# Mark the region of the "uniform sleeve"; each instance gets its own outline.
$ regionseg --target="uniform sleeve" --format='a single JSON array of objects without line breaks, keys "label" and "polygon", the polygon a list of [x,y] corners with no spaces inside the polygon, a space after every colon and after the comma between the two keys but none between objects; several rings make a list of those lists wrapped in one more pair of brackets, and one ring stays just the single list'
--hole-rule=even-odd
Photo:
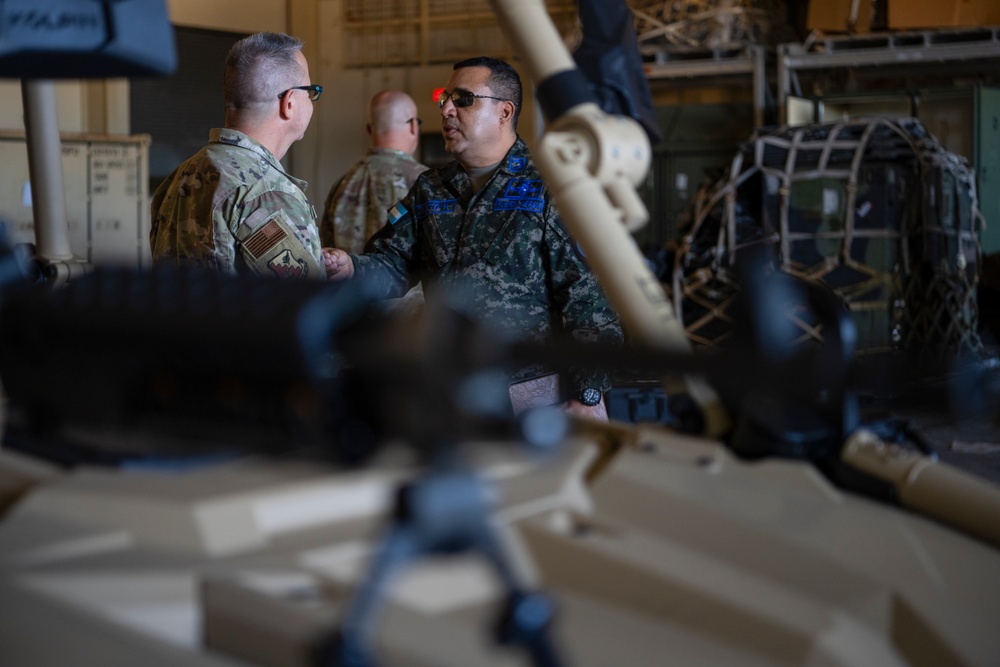
[{"label": "uniform sleeve", "polygon": [[355,279],[364,280],[372,297],[378,299],[400,298],[420,280],[417,268],[417,227],[412,211],[412,197],[408,196],[389,209],[388,222],[368,240],[362,255],[352,255],[355,267]]},{"label": "uniform sleeve", "polygon": [[[549,202],[546,208],[545,250],[551,267],[552,297],[557,310],[562,316],[563,329],[576,340],[585,343],[622,344],[625,339],[619,318],[608,302],[595,276],[588,267],[575,241],[569,236],[558,217],[553,205]],[[609,373],[592,371],[584,368],[570,370],[570,388],[575,392],[587,387],[599,388],[603,392],[610,388]]]},{"label": "uniform sleeve", "polygon": [[[227,229],[231,230],[232,254],[239,253],[239,260],[257,274],[290,278],[326,279],[312,206],[289,193],[271,189],[253,198],[245,199],[230,215],[229,222],[216,227],[221,237]],[[222,259],[224,239],[217,239],[217,253]],[[228,206],[218,209],[219,214],[225,217]],[[236,262],[235,258],[226,261]]]},{"label": "uniform sleeve", "polygon": [[213,248],[202,255],[204,262],[210,264],[212,268],[224,273],[236,274],[236,241],[230,229],[230,225],[235,215],[234,206],[231,200],[225,200],[222,205],[214,208],[212,214]]},{"label": "uniform sleeve", "polygon": [[235,245],[228,226],[232,206],[226,206],[227,199],[220,205],[213,205],[218,186],[217,172],[206,169],[186,171],[179,167],[155,194],[151,204],[151,221],[150,244],[153,261],[158,264],[176,264],[195,265],[226,273],[234,272]]}]

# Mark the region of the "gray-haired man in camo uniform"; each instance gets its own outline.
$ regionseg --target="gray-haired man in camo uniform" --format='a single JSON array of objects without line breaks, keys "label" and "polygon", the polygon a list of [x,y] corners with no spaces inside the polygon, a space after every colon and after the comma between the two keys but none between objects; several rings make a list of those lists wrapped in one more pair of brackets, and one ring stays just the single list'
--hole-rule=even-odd
[{"label": "gray-haired man in camo uniform", "polygon": [[306,183],[287,174],[279,162],[293,143],[303,137],[323,87],[312,84],[300,40],[280,33],[257,33],[238,41],[229,51],[225,65],[224,88],[227,127],[211,129],[208,145],[181,165],[161,184],[152,197],[150,242],[154,264],[185,263],[201,265],[229,274],[247,273],[296,278],[327,278],[326,266],[319,240],[315,212],[304,193]]},{"label": "gray-haired man in camo uniform", "polygon": [[[457,63],[439,102],[445,147],[456,161],[421,174],[406,197],[390,210],[388,222],[366,245],[364,254],[354,256],[335,249],[328,256],[332,280],[356,277],[367,281],[380,297],[397,297],[421,280],[427,292],[451,287],[472,293],[472,309],[493,328],[523,339],[541,340],[559,329],[584,342],[622,342],[621,324],[561,223],[548,191],[538,173],[525,143],[515,133],[521,102],[521,81],[512,66],[494,58],[475,58]],[[567,378],[571,396],[564,407],[572,413],[607,419],[600,395],[610,387],[606,375],[579,370]]]}]

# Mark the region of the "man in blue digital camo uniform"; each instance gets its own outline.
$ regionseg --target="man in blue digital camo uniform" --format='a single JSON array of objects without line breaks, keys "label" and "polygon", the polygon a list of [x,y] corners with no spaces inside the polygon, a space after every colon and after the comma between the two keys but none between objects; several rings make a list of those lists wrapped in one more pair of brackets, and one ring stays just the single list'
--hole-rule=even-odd
[{"label": "man in blue digital camo uniform", "polygon": [[[620,322],[560,221],[549,192],[539,176],[526,145],[515,133],[521,102],[520,79],[512,66],[493,58],[475,58],[457,63],[439,102],[445,147],[456,161],[421,174],[407,196],[389,211],[389,223],[370,240],[361,256],[332,250],[328,256],[330,279],[362,278],[383,298],[398,297],[420,280],[429,294],[436,289],[454,287],[472,294],[472,310],[492,328],[523,339],[540,340],[561,329],[580,341],[621,343],[623,336]],[[609,387],[607,375],[580,370],[566,378],[571,394],[563,409],[575,414],[606,419],[602,395]]]},{"label": "man in blue digital camo uniform", "polygon": [[250,273],[303,279],[326,278],[326,266],[320,245],[315,212],[304,193],[307,184],[286,174],[279,161],[294,142],[303,138],[322,88],[311,83],[300,40],[283,34],[257,33],[235,43],[227,56],[224,81],[227,127],[210,130],[210,144],[178,167],[160,186],[152,196],[150,241],[153,261],[157,264],[195,264],[230,274]]}]

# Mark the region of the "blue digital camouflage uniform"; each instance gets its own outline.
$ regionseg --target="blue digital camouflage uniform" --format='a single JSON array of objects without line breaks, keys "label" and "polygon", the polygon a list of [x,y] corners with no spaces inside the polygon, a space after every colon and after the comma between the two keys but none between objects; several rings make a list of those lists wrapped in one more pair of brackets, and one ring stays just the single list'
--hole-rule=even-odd
[{"label": "blue digital camouflage uniform", "polygon": [[271,151],[236,129],[211,129],[208,145],[179,166],[157,189],[152,198],[150,244],[154,263],[192,263],[227,273],[248,273],[297,278],[326,278],[315,220],[315,211],[305,196],[306,183],[287,175]]},{"label": "blue digital camouflage uniform", "polygon": [[[492,177],[478,194],[472,192],[471,179],[457,161],[420,175],[409,194],[390,210],[389,224],[369,240],[363,255],[352,255],[356,279],[365,280],[379,298],[399,297],[416,282],[423,280],[426,292],[447,287],[471,293],[471,312],[484,319],[493,330],[521,339],[542,340],[554,331],[566,331],[579,341],[619,343],[624,339],[620,322],[560,221],[549,192],[540,178],[526,145],[519,137]],[[567,385],[570,392],[591,386],[605,391],[610,387],[605,373],[571,372]],[[538,371],[526,369],[515,380]]]},{"label": "blue digital camouflage uniform", "polygon": [[349,252],[358,253],[362,251],[367,240],[386,223],[389,208],[406,195],[415,180],[427,167],[417,161],[409,154],[394,148],[369,148],[367,156],[355,164],[331,190],[327,198],[320,227],[320,238],[324,247],[333,246]]}]

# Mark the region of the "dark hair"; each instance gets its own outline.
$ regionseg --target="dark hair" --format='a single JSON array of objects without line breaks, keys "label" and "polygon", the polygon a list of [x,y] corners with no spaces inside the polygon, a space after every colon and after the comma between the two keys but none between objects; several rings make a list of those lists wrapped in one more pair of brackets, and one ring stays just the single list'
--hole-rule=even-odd
[{"label": "dark hair", "polygon": [[517,72],[508,62],[492,57],[481,56],[460,61],[453,66],[454,70],[472,67],[484,67],[490,70],[490,75],[487,80],[487,84],[495,96],[512,101],[515,106],[513,121],[513,127],[516,129],[522,101],[522,90],[520,78]]},{"label": "dark hair", "polygon": [[262,32],[241,39],[232,46],[227,55],[224,78],[224,95],[227,108],[238,109],[250,109],[269,103],[285,90],[298,84],[303,71],[295,57],[304,44],[298,39],[285,34]]}]

